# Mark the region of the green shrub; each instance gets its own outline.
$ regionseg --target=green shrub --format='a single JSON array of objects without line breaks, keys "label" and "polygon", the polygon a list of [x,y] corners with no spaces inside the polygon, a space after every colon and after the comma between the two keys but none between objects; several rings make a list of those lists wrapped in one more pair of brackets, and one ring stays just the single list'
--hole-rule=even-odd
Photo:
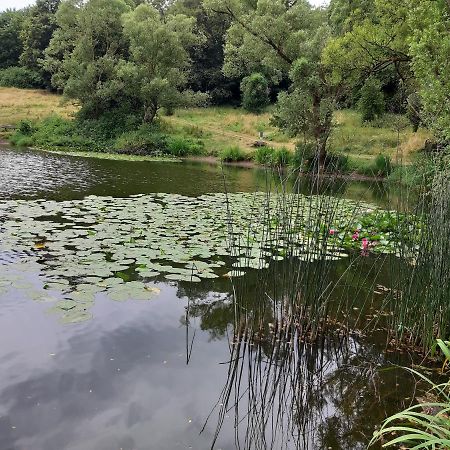
[{"label": "green shrub", "polygon": [[22,147],[29,147],[33,145],[33,140],[31,136],[25,135],[21,133],[17,130],[11,137],[10,135],[9,141],[13,146]]},{"label": "green shrub", "polygon": [[316,149],[314,144],[310,143],[297,143],[295,151],[291,163],[295,168],[303,170],[310,172],[313,168],[318,166],[315,163],[316,153]]},{"label": "green shrub", "polygon": [[232,146],[234,147],[230,147],[223,149],[219,156],[221,160],[221,161],[228,162],[235,162],[247,160],[248,158],[247,154],[239,147],[237,146]]},{"label": "green shrub", "polygon": [[25,89],[42,88],[44,84],[43,80],[39,73],[22,67],[10,67],[5,69],[0,70],[0,86],[7,87],[13,87]]},{"label": "green shrub", "polygon": [[392,173],[393,169],[393,165],[390,156],[381,154],[380,154],[376,157],[374,165],[375,169],[376,170],[374,170],[377,175],[382,176],[388,176]]},{"label": "green shrub", "polygon": [[23,135],[27,136],[31,136],[33,134],[34,130],[33,123],[32,125],[31,121],[25,120],[21,120],[17,128],[17,131]]},{"label": "green shrub", "polygon": [[244,78],[241,83],[242,103],[243,108],[251,112],[259,112],[270,104],[269,93],[269,88],[267,80],[261,73],[255,73]]},{"label": "green shrub", "polygon": [[282,167],[286,166],[290,164],[292,160],[292,154],[287,148],[283,147],[281,148],[276,150],[273,156],[272,163],[273,166]]},{"label": "green shrub", "polygon": [[138,130],[126,132],[116,139],[114,144],[114,148],[117,153],[133,155],[158,155],[170,153],[166,135],[156,131],[154,126],[148,125],[142,125]]},{"label": "green shrub", "polygon": [[274,148],[265,146],[263,147],[257,148],[254,155],[254,159],[256,163],[263,165],[271,165],[273,164],[274,156],[276,150]]},{"label": "green shrub", "polygon": [[178,137],[170,137],[168,140],[168,153],[174,156],[201,155],[204,154],[204,143],[200,140],[195,140],[183,137],[176,136]]},{"label": "green shrub", "polygon": [[371,121],[380,116],[385,112],[385,102],[384,95],[381,89],[381,82],[375,78],[371,77],[367,79],[360,92],[359,109],[362,114],[362,121]]}]

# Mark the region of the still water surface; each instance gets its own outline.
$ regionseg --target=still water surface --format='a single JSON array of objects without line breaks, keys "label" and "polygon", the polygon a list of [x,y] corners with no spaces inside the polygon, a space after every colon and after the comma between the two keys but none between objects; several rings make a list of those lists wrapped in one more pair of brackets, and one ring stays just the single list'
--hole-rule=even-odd
[{"label": "still water surface", "polygon": [[[275,366],[277,387],[260,352],[241,354],[231,347],[233,319],[231,281],[221,279],[197,284],[159,282],[161,294],[150,301],[117,303],[99,295],[93,308],[93,319],[79,324],[61,324],[54,315],[48,314],[48,305],[35,302],[19,289],[11,289],[7,295],[0,294],[0,450],[95,450],[256,449],[365,449],[374,428],[388,413],[392,413],[412,391],[413,381],[403,372],[394,370],[379,373],[377,369],[387,364],[382,337],[354,337],[343,343],[323,341],[320,349],[310,349],[295,362],[295,377],[283,372],[285,365],[280,359]],[[160,192],[197,196],[206,193],[223,192],[225,179],[227,190],[233,192],[263,190],[266,179],[264,171],[234,168],[221,169],[213,165],[190,163],[127,162],[81,158],[0,147],[0,200],[39,198],[57,200],[81,199],[88,195],[124,197],[137,194]],[[334,185],[327,184],[327,193],[340,192],[351,198],[364,198],[374,203],[384,204],[390,195],[372,183],[339,182]],[[249,359],[239,369],[239,377],[232,378],[233,358]],[[250,273],[245,280],[248,292],[257,279]],[[336,262],[336,277],[343,273],[347,263]],[[388,275],[379,269],[380,282],[387,282]],[[0,270],[9,262],[0,256]],[[234,397],[223,410],[224,400]],[[309,189],[307,180],[299,189]],[[364,263],[356,270],[364,272]]]}]

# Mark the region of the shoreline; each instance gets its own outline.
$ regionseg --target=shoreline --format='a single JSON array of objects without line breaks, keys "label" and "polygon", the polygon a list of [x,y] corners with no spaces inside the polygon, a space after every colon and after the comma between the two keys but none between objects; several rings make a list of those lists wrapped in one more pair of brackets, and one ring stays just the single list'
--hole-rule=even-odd
[{"label": "shoreline", "polygon": [[[262,165],[250,160],[243,161],[229,162],[221,161],[219,157],[210,155],[208,156],[190,156],[178,158],[174,157],[164,156],[130,155],[107,152],[99,152],[79,151],[56,149],[48,149],[40,147],[22,147],[25,149],[29,149],[57,155],[111,160],[137,162],[141,161],[152,162],[164,162],[175,163],[190,162],[206,164],[217,166],[221,165],[246,169],[272,169],[268,166]],[[353,181],[369,181],[382,182],[387,181],[385,177],[371,176],[360,174],[354,172],[352,173],[322,173],[320,176],[325,179],[332,178]],[[0,137],[0,146],[11,145],[8,140]],[[316,175],[302,171],[303,176],[312,177]],[[288,168],[282,168],[283,171]]]}]

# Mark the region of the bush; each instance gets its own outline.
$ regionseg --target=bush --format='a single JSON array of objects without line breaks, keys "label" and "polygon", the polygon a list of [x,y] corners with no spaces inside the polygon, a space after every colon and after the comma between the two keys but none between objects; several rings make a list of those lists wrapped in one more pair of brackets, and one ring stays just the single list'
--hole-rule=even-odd
[{"label": "bush", "polygon": [[181,137],[172,137],[168,139],[168,153],[174,156],[200,155],[204,154],[204,143],[200,140],[195,140],[187,138]]},{"label": "bush", "polygon": [[269,96],[269,87],[266,79],[261,73],[256,73],[244,78],[241,83],[242,107],[248,111],[257,113],[269,105],[270,101]]},{"label": "bush", "polygon": [[274,157],[275,151],[277,151],[273,148],[264,146],[264,147],[257,148],[254,155],[254,159],[256,163],[263,165],[272,165]]},{"label": "bush", "polygon": [[220,153],[220,157],[221,161],[228,162],[234,162],[243,161],[248,159],[248,156],[240,147],[236,146],[232,146],[234,147],[229,147],[225,149]]},{"label": "bush", "polygon": [[292,160],[292,154],[287,148],[283,147],[277,150],[276,150],[273,156],[272,163],[272,165],[279,167],[283,167],[286,166],[290,164]]},{"label": "bush", "polygon": [[259,147],[256,151],[254,155],[254,161],[262,165],[282,167],[289,165],[293,159],[293,155],[288,149],[283,147],[279,149],[275,149],[270,147]]},{"label": "bush", "polygon": [[114,147],[117,153],[132,155],[158,155],[170,153],[166,135],[156,131],[154,126],[148,125],[142,125],[140,128],[134,131],[124,133],[118,138],[115,140]]},{"label": "bush", "polygon": [[376,158],[374,163],[375,169],[375,173],[380,176],[388,176],[392,173],[393,169],[393,165],[390,156],[379,154]]},{"label": "bush", "polygon": [[335,153],[329,152],[325,160],[325,170],[329,172],[338,172],[345,173],[349,171],[350,166],[349,157],[346,155]]},{"label": "bush", "polygon": [[32,89],[42,88],[44,86],[44,82],[40,74],[34,71],[21,67],[11,67],[4,69],[0,70],[0,86],[7,87],[13,87],[25,89],[29,88]]},{"label": "bush", "polygon": [[[291,159],[291,164],[298,168],[308,172],[317,171],[317,158],[315,145],[311,143],[302,143],[297,145],[296,150],[294,155]],[[350,169],[350,162],[348,156],[338,153],[328,152],[324,164],[324,171],[329,172],[348,172]]]},{"label": "bush", "polygon": [[380,81],[372,77],[367,79],[360,92],[359,109],[362,114],[362,121],[371,121],[378,117],[382,116],[385,111],[385,102],[384,95],[381,89],[381,85]]}]

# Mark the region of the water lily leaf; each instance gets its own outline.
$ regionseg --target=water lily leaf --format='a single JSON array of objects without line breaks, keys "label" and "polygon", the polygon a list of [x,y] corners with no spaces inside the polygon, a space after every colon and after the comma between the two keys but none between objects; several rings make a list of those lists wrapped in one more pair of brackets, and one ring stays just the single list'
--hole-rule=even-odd
[{"label": "water lily leaf", "polygon": [[63,301],[60,301],[56,304],[56,308],[58,308],[65,311],[68,311],[77,307],[77,302],[76,302],[72,300],[61,300]]}]

